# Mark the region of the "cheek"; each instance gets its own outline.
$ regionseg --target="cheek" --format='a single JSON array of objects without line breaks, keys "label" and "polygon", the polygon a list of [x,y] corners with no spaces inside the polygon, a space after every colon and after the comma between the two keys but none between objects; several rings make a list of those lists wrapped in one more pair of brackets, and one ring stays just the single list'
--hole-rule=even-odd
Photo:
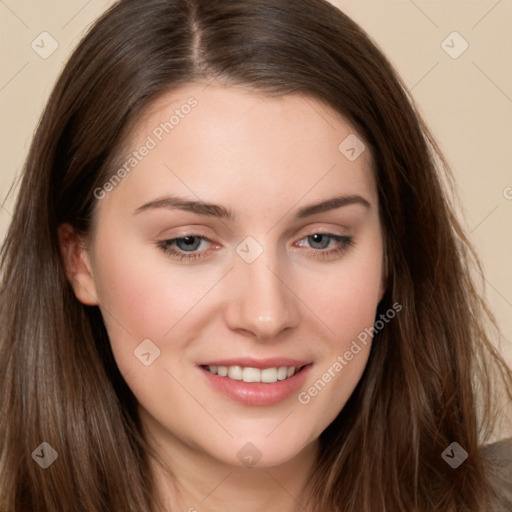
[{"label": "cheek", "polygon": [[[184,267],[178,268],[166,260],[166,256],[155,247],[140,243],[129,243],[125,237],[116,237],[114,232],[109,238],[105,235],[97,242],[96,260],[102,263],[95,268],[96,288],[104,321],[110,338],[113,351],[121,370],[140,364],[134,357],[133,351],[146,339],[153,340],[160,348],[164,349],[165,340],[172,338],[173,333],[166,336],[198,304],[218,279],[201,271],[192,272]],[[180,349],[174,339],[173,349]]]},{"label": "cheek", "polygon": [[[341,264],[327,271],[325,275],[312,281],[319,284],[315,287],[310,287],[309,298],[312,308],[321,320],[328,326],[332,336],[332,347],[341,350],[364,329],[372,326],[375,319],[376,310],[380,297],[382,277],[382,250],[380,245],[377,241],[369,246],[354,250]],[[308,290],[303,286],[303,295]]]},{"label": "cheek", "polygon": [[315,365],[314,372],[297,397],[298,406],[314,425],[311,430],[314,436],[318,436],[336,417],[341,411],[357,385],[367,364],[372,342],[371,330],[374,324],[377,304],[374,283],[368,283],[366,288],[363,281],[356,294],[348,285],[341,290],[332,289],[336,297],[336,307],[330,307],[329,301],[325,302],[322,310],[322,319],[334,333],[319,362]]},{"label": "cheek", "polygon": [[315,431],[318,435],[339,413],[352,393],[360,379],[366,366],[370,351],[377,306],[379,301],[381,278],[381,246],[377,242],[372,247],[353,254],[332,278],[322,280],[323,288],[315,288],[316,292],[310,299],[315,306],[315,312],[323,323],[328,326],[331,333],[330,342],[324,349],[324,354],[314,373],[297,398],[299,403],[315,421]]},{"label": "cheek", "polygon": [[313,377],[297,396],[297,407],[303,412],[299,413],[310,422],[311,439],[318,437],[334,420],[342,410],[360,380],[367,363],[370,350],[370,342],[365,345],[361,343],[349,344],[346,349],[331,355],[322,367],[317,369]]}]

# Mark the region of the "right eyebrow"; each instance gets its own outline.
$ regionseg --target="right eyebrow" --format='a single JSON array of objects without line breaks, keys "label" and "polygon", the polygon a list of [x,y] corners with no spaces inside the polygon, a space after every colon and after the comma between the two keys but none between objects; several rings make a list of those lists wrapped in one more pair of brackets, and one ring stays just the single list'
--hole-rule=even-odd
[{"label": "right eyebrow", "polygon": [[235,214],[233,210],[220,205],[199,201],[191,200],[177,196],[167,196],[149,202],[136,209],[134,214],[138,214],[145,211],[163,208],[164,209],[178,209],[201,215],[228,219],[229,220],[235,220]]}]

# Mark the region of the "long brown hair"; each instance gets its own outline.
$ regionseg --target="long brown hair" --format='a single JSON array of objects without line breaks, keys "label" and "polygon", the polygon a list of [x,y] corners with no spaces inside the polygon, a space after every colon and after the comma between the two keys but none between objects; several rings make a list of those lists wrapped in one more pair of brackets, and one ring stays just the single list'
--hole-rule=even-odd
[{"label": "long brown hair", "polygon": [[[269,95],[304,94],[324,102],[351,122],[372,152],[382,223],[386,235],[387,291],[377,311],[377,317],[397,302],[404,307],[396,319],[375,335],[369,361],[357,388],[335,421],[320,435],[321,454],[311,476],[311,500],[306,510],[377,511],[487,511],[496,497],[480,449],[493,432],[492,420],[499,406],[494,394],[499,378],[511,389],[512,375],[486,335],[485,321],[494,321],[470,276],[470,267],[479,264],[453,212],[442,183],[449,170],[397,74],[366,34],[344,14],[324,0],[123,0],[111,7],[93,26],[69,60],[50,97],[28,155],[13,220],[1,253],[0,366],[0,508],[4,511],[142,512],[156,509],[155,492],[147,468],[148,447],[141,433],[134,397],[117,369],[99,309],[79,304],[66,277],[57,236],[58,226],[68,222],[84,235],[90,231],[96,201],[94,191],[112,177],[121,148],[142,113],[157,96],[190,81],[246,86]],[[43,471],[30,454],[45,441],[59,453],[57,461]],[[440,455],[454,441],[470,455],[455,471]]]}]

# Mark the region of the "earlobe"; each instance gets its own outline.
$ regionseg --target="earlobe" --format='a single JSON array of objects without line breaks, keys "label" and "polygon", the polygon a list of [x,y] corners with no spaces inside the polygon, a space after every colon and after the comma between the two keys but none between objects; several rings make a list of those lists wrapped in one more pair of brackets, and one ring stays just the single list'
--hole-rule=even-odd
[{"label": "earlobe", "polygon": [[67,223],[58,227],[58,236],[61,255],[67,277],[73,288],[77,299],[85,305],[94,306],[99,304],[97,297],[96,288],[89,256],[89,252],[84,239],[79,235],[74,227],[71,224]]}]

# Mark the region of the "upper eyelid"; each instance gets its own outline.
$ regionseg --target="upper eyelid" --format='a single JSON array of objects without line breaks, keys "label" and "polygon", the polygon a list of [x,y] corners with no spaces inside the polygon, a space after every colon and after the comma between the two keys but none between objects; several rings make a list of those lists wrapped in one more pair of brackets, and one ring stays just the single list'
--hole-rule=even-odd
[{"label": "upper eyelid", "polygon": [[[215,245],[216,243],[207,236],[191,232],[186,234],[175,236],[162,240],[162,243],[171,242],[176,242],[177,240],[181,240],[185,238],[192,237],[197,238]],[[313,230],[303,235],[295,241],[301,241],[308,237],[313,235],[318,234],[329,236],[334,239],[341,237],[352,238],[347,235],[345,235],[334,233],[328,230],[316,229],[318,230]]]},{"label": "upper eyelid", "polygon": [[[200,234],[192,231],[190,232],[178,235],[174,235],[170,237],[164,237],[162,241],[172,241],[179,240],[190,237],[200,238],[208,241],[213,242],[209,236]],[[333,232],[329,230],[316,229],[307,232],[300,237],[299,240],[316,234],[320,234],[332,236],[347,236],[349,235],[344,235]]]},{"label": "upper eyelid", "polygon": [[[177,239],[194,236],[194,237],[209,238],[211,237],[206,234],[201,233],[199,228],[197,231],[192,227],[183,229],[181,232],[162,238],[169,240]],[[334,228],[318,226],[307,229],[305,234],[302,234],[302,237],[308,236],[312,234],[327,234],[341,236],[341,233],[336,233]],[[348,226],[338,225],[338,229],[349,230]],[[288,235],[291,230],[287,230],[284,234],[288,236]],[[299,229],[294,229],[294,231],[301,231],[303,228]]]},{"label": "upper eyelid", "polygon": [[[283,238],[289,238],[293,233],[297,233],[307,229],[307,232],[302,237],[317,233],[329,234],[338,236],[342,236],[346,233],[338,233],[334,231],[340,230],[347,231],[352,230],[349,226],[352,222],[341,224],[337,222],[328,222],[316,221],[306,223],[300,227],[296,225],[288,228],[282,232]],[[182,232],[174,233],[167,237],[166,237],[161,234],[171,230],[169,228],[161,231],[155,237],[166,241],[189,236],[198,236],[210,239],[216,237],[215,233],[211,238],[208,234],[203,234],[205,230],[203,223],[197,224],[198,228],[194,223],[177,228]],[[229,229],[229,238],[234,238],[233,230]],[[212,231],[212,227],[206,226],[206,231]],[[316,226],[308,228],[307,226],[312,224]],[[324,224],[329,224],[332,226],[326,227]]]},{"label": "upper eyelid", "polygon": [[[193,236],[207,239],[212,241],[210,235],[202,234],[198,228],[197,232],[193,227],[182,229],[182,233],[177,233],[167,237],[159,237],[164,241],[168,241]],[[336,233],[334,228],[328,227],[316,226],[307,230],[305,234],[302,235],[300,239],[313,234],[327,234],[335,236],[344,236],[344,233]],[[348,231],[350,227],[343,225],[338,225],[338,229],[342,229]],[[291,234],[292,229],[289,229],[284,232],[286,238]],[[300,231],[305,228],[298,229],[293,227],[294,232]]]}]

